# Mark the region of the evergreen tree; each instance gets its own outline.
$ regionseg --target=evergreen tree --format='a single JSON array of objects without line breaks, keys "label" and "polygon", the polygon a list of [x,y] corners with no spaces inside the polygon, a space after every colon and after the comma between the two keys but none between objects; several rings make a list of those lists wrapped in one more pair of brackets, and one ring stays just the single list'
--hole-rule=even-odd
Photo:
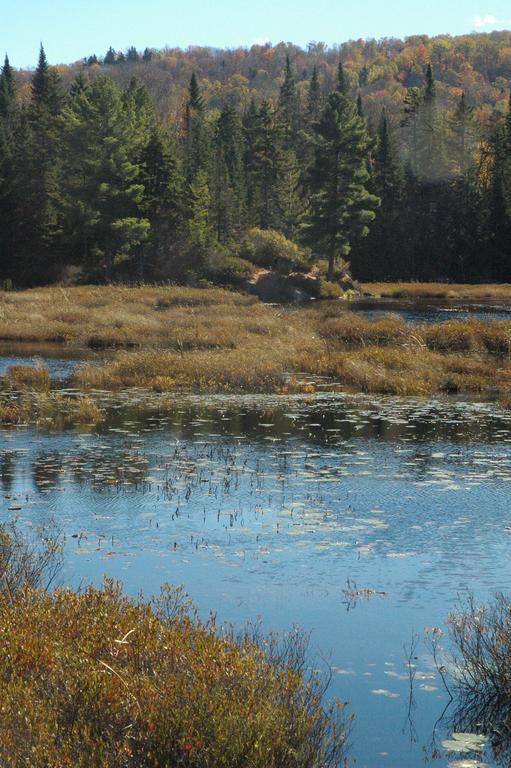
[{"label": "evergreen tree", "polygon": [[322,103],[321,88],[316,65],[314,66],[309,86],[307,97],[306,119],[308,124],[310,125],[318,120],[320,115]]},{"label": "evergreen tree", "polygon": [[110,46],[104,58],[104,64],[107,65],[112,65],[116,63],[116,53],[114,49]]},{"label": "evergreen tree", "polygon": [[215,127],[214,137],[215,169],[214,195],[212,201],[217,238],[221,242],[225,242],[240,234],[246,222],[246,194],[244,160],[245,146],[241,121],[234,107],[226,105],[222,110]]},{"label": "evergreen tree", "polygon": [[367,157],[370,141],[364,122],[357,113],[356,104],[344,93],[334,92],[329,97],[314,137],[315,155],[311,176],[312,195],[311,200],[311,212],[308,228],[308,237],[317,254],[324,254],[328,260],[328,280],[333,279],[337,257],[349,256],[353,238],[367,235],[369,224],[373,221],[379,201],[378,197],[370,193],[367,187],[369,176],[367,168]]},{"label": "evergreen tree", "polygon": [[137,49],[133,46],[130,46],[127,51],[126,57],[126,61],[134,63],[139,61],[140,59]]},{"label": "evergreen tree", "polygon": [[361,97],[360,91],[357,96],[357,112],[359,116],[359,117],[363,118],[365,117],[364,113],[362,95]]},{"label": "evergreen tree", "polygon": [[371,180],[371,189],[381,201],[367,241],[368,262],[365,266],[366,274],[373,274],[382,279],[399,275],[404,266],[402,262],[403,249],[401,237],[401,221],[404,186],[404,179],[396,135],[384,107],[380,119]]},{"label": "evergreen tree", "polygon": [[15,223],[16,213],[13,192],[13,186],[15,182],[13,170],[13,157],[18,114],[16,99],[16,85],[13,72],[7,55],[0,76],[0,222],[0,281],[13,280],[17,272],[15,249]]},{"label": "evergreen tree", "polygon": [[33,102],[37,105],[47,105],[50,99],[51,83],[50,72],[45,52],[42,43],[40,49],[38,64],[32,79],[32,92]]},{"label": "evergreen tree", "polygon": [[205,105],[195,73],[191,77],[189,89],[189,97],[185,109],[185,170],[189,183],[200,170],[206,170],[210,157],[210,138],[205,118]]},{"label": "evergreen tree", "polygon": [[336,90],[343,95],[347,96],[349,92],[349,86],[342,62],[340,61],[338,64],[337,77]]},{"label": "evergreen tree", "polygon": [[14,75],[7,55],[6,55],[0,78],[0,116],[4,121],[9,119],[15,110],[16,100],[16,85]]},{"label": "evergreen tree", "polygon": [[283,122],[285,134],[285,142],[287,149],[295,143],[300,124],[300,119],[299,106],[295,74],[289,56],[290,55],[286,55],[286,63],[284,81],[280,89],[279,104],[279,113]]},{"label": "evergreen tree", "polygon": [[254,122],[249,138],[251,149],[251,156],[248,168],[249,198],[249,208],[253,224],[264,229],[275,228],[278,224],[279,215],[277,197],[277,187],[279,163],[282,149],[282,127],[270,102],[264,101],[261,105]]},{"label": "evergreen tree", "polygon": [[80,70],[71,85],[70,90],[70,94],[71,98],[75,98],[81,94],[86,92],[90,85],[89,79],[85,75],[83,70]]},{"label": "evergreen tree", "polygon": [[[198,248],[196,259],[199,260],[202,256],[203,250],[212,239],[212,234],[209,215],[211,206],[211,200],[208,175],[204,170],[199,170],[189,186],[189,194],[188,198],[189,210],[189,238],[191,245]],[[197,266],[197,261],[190,265]]]},{"label": "evergreen tree", "polygon": [[111,279],[116,268],[137,270],[139,248],[149,235],[150,223],[142,212],[144,188],[140,181],[141,169],[136,159],[139,141],[136,123],[130,118],[129,109],[118,86],[108,77],[98,77],[86,92],[78,95],[64,111],[62,120],[63,124],[66,162],[63,178],[62,211],[65,241],[70,252],[76,254],[90,277],[103,281]]},{"label": "evergreen tree", "polygon": [[279,228],[289,240],[300,240],[305,214],[306,205],[302,187],[302,175],[295,152],[290,149],[282,152],[279,156],[276,189],[276,194]]},{"label": "evergreen tree", "polygon": [[[185,215],[184,180],[176,144],[158,125],[154,125],[148,140],[141,154],[140,173],[139,179],[144,188],[143,196],[140,206],[140,210],[150,223],[150,238],[148,243],[149,259],[149,266],[158,273],[167,276],[171,274],[171,266],[169,259],[173,249],[179,241],[183,233]],[[144,279],[146,265],[141,258],[139,270],[140,279]]]}]

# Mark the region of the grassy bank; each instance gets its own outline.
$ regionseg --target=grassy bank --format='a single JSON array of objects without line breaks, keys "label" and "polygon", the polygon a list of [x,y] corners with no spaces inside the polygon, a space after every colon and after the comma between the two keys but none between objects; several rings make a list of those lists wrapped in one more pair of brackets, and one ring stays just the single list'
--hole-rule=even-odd
[{"label": "grassy bank", "polygon": [[394,282],[374,282],[366,283],[362,286],[365,291],[377,297],[399,299],[437,299],[479,301],[492,300],[496,301],[511,300],[511,284],[473,284]]},{"label": "grassy bank", "polygon": [[[9,342],[56,343],[66,348],[111,350],[95,363],[85,362],[76,367],[71,383],[85,392],[82,403],[63,398],[64,411],[79,420],[100,419],[101,413],[92,414],[92,402],[86,391],[127,387],[146,387],[160,393],[185,389],[206,392],[314,392],[314,377],[327,377],[331,386],[355,391],[395,394],[468,393],[506,398],[511,397],[511,322],[469,319],[438,324],[407,324],[395,315],[372,320],[348,310],[342,302],[321,303],[295,308],[265,305],[250,296],[219,290],[178,288],[77,287],[68,289],[52,288],[0,295],[0,337]],[[47,370],[14,367],[2,378],[4,422],[12,421],[24,419],[24,402],[30,410],[29,392],[38,409],[56,404]]]}]

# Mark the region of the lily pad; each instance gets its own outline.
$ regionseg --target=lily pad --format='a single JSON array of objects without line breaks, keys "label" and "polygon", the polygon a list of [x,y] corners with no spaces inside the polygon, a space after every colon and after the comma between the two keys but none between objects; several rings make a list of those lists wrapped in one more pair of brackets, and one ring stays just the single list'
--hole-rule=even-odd
[{"label": "lily pad", "polygon": [[475,751],[476,752],[482,752],[485,746],[487,738],[478,734],[468,733],[453,733],[450,739],[442,741],[442,747],[447,750],[452,752],[467,753]]}]

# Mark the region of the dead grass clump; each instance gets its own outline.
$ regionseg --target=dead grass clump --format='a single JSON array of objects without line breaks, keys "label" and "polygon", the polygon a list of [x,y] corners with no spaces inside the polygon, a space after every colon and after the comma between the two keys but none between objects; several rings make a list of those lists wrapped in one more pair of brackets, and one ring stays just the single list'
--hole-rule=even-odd
[{"label": "dead grass clump", "polygon": [[7,380],[10,386],[14,389],[18,389],[29,388],[43,392],[49,390],[51,383],[50,375],[47,366],[43,365],[14,365],[8,367],[7,374]]},{"label": "dead grass clump", "polygon": [[318,323],[318,332],[321,337],[330,342],[335,342],[357,347],[376,345],[384,346],[402,344],[408,337],[408,328],[406,324],[401,318],[391,315],[375,320],[370,320],[353,313],[346,313],[336,317],[330,317]]},{"label": "dead grass clump", "polygon": [[438,382],[438,366],[436,356],[426,350],[416,350],[384,348],[373,346],[365,349],[352,351],[340,356],[338,363],[335,367],[335,376],[342,383],[357,391],[398,395],[413,395],[428,394],[436,389]]},{"label": "dead grass clump", "polygon": [[42,392],[34,390],[23,390],[15,394],[7,393],[9,398],[6,402],[0,403],[0,424],[6,425],[24,423],[34,423],[46,426],[61,426],[77,424],[89,424],[96,425],[102,422],[106,416],[103,411],[90,397],[82,396],[77,398],[69,396],[57,391]]},{"label": "dead grass clump", "polygon": [[181,388],[190,388],[202,391],[236,391],[275,392],[282,385],[284,374],[280,359],[272,354],[256,356],[249,350],[239,350],[191,351],[184,354],[150,350],[132,353],[119,353],[115,359],[101,366],[85,365],[77,367],[74,379],[76,386],[95,388],[146,387],[161,392]]},{"label": "dead grass clump", "polygon": [[290,639],[287,651],[280,652],[274,642],[264,643],[247,634],[237,640],[218,631],[213,621],[202,623],[194,612],[181,604],[180,594],[167,587],[157,601],[134,601],[124,596],[118,586],[108,582],[102,589],[89,588],[79,593],[61,589],[49,594],[29,587],[0,602],[0,679],[2,686],[2,705],[0,709],[0,758],[4,768],[62,766],[89,768],[163,768],[209,766],[268,768],[334,768],[342,763],[346,736],[343,707],[335,703],[326,710],[321,703],[324,686],[318,678],[307,680],[304,675],[302,641]]},{"label": "dead grass clump", "polygon": [[77,399],[73,402],[67,416],[70,421],[75,424],[89,424],[96,425],[104,421],[105,415],[101,408],[89,397],[84,396]]},{"label": "dead grass clump", "polygon": [[491,299],[498,300],[506,299],[511,300],[511,284],[459,284],[437,283],[405,282],[373,282],[362,285],[364,290],[376,296],[399,299],[406,298],[446,299],[487,300]]},{"label": "dead grass clump", "polygon": [[424,324],[418,328],[418,333],[424,341],[428,348],[435,351],[450,352],[469,352],[477,347],[477,343],[476,330],[471,322],[457,321],[449,321],[439,324]]}]

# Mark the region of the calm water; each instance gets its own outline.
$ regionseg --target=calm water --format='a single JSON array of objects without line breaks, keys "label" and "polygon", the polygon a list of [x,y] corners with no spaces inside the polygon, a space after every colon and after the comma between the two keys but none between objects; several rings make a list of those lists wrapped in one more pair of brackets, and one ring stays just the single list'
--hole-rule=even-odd
[{"label": "calm water", "polygon": [[[239,624],[260,617],[265,630],[286,630],[296,624],[311,632],[311,645],[320,667],[326,658],[334,670],[330,693],[349,700],[356,717],[350,758],[360,767],[418,768],[439,747],[438,767],[449,764],[439,742],[450,733],[445,720],[433,731],[447,701],[423,635],[426,627],[443,627],[459,597],[471,589],[481,601],[511,585],[511,535],[504,530],[511,524],[511,416],[489,404],[468,405],[451,400],[407,400],[323,395],[309,399],[268,397],[177,398],[171,410],[141,419],[129,407],[130,394],[101,432],[39,432],[25,427],[0,431],[1,521],[17,516],[24,526],[55,519],[66,535],[65,581],[74,584],[101,580],[103,573],[122,579],[130,592],[156,592],[164,581],[183,584],[204,613],[214,610],[220,620]],[[406,649],[415,634],[419,637],[411,709]],[[351,601],[345,593],[347,583],[386,594]]]},{"label": "calm water", "polygon": [[477,319],[482,320],[511,320],[511,306],[502,303],[490,304],[470,304],[464,305],[431,303],[424,300],[419,302],[404,302],[394,301],[386,302],[382,307],[366,306],[362,303],[358,306],[353,307],[354,311],[370,318],[379,318],[390,313],[397,315],[407,322],[414,323],[436,323],[457,320]]}]

